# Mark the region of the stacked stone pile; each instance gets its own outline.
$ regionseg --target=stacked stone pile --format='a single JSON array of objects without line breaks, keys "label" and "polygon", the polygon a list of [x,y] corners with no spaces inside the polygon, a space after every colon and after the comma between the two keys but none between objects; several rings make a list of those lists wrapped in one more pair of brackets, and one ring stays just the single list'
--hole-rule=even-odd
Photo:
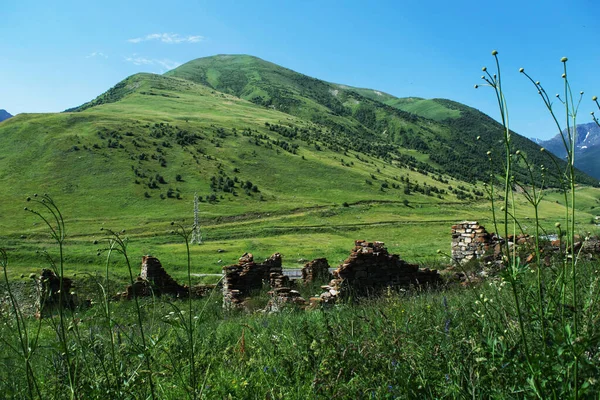
[{"label": "stacked stone pile", "polygon": [[269,285],[273,288],[277,288],[286,287],[290,286],[290,280],[288,276],[282,274],[282,273],[273,272],[270,274],[269,281]]},{"label": "stacked stone pile", "polygon": [[480,225],[477,221],[465,221],[452,226],[452,255],[453,259],[460,263],[466,262],[472,259],[482,257],[486,252],[486,248],[491,241],[492,235],[487,232],[484,227]]},{"label": "stacked stone pile", "polygon": [[326,303],[334,301],[339,296],[365,296],[377,294],[385,287],[400,287],[407,288],[414,285],[423,286],[434,286],[441,282],[437,270],[419,269],[417,265],[407,263],[397,255],[388,253],[383,242],[369,242],[358,239],[349,257],[333,272],[334,278],[328,285],[321,287],[327,291],[320,296],[321,301]]},{"label": "stacked stone pile", "polygon": [[75,306],[75,298],[72,291],[73,282],[70,278],[63,277],[62,288],[61,292],[60,279],[51,269],[43,269],[37,281],[38,291],[37,289],[38,296],[36,300],[37,317],[41,318],[50,314],[55,309],[59,307],[62,298],[62,304],[63,308],[73,309]]},{"label": "stacked stone pile", "polygon": [[332,277],[329,271],[330,267],[326,258],[319,258],[305,264],[305,265],[302,269],[302,281],[305,283],[320,282],[324,282],[329,281]]}]

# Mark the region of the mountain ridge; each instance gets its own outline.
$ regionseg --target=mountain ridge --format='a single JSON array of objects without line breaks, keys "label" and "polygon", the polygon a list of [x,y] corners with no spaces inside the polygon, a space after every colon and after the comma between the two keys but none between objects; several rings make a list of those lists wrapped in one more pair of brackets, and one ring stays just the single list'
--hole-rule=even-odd
[{"label": "mountain ridge", "polygon": [[[576,167],[590,175],[600,180],[600,162],[597,161],[600,159],[600,127],[594,122],[577,125],[575,140],[575,163]],[[565,129],[562,134],[558,134],[548,140],[543,140],[538,143],[560,158],[565,160],[567,154],[565,148],[563,138],[568,142],[568,133]]]},{"label": "mountain ridge", "polygon": [[0,109],[0,122],[1,122],[10,118],[14,116],[12,115],[5,110],[4,109]]}]

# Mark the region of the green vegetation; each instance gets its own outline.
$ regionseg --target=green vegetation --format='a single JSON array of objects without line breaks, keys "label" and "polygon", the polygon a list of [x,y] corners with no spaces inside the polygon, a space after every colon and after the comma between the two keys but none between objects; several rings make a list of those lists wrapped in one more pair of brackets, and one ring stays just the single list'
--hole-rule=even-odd
[{"label": "green vegetation", "polygon": [[[223,312],[219,291],[201,300],[135,297],[132,302],[110,300],[114,294],[133,282],[141,254],[157,255],[174,279],[192,285],[217,279],[222,266],[234,263],[243,252],[253,252],[257,260],[281,251],[285,267],[296,267],[313,258],[326,256],[333,267],[347,256],[354,239],[380,240],[403,258],[435,269],[451,262],[434,251],[450,247],[450,224],[472,218],[505,236],[523,230],[537,238],[543,233],[561,233],[571,245],[576,233],[599,232],[590,221],[597,213],[598,188],[574,185],[593,181],[543,153],[535,145],[473,109],[447,100],[403,101],[382,93],[383,103],[362,90],[322,82],[247,56],[219,56],[190,62],[164,76],[141,74],[130,77],[102,96],[70,112],[54,115],[18,115],[0,125],[0,216],[0,262],[4,272],[2,369],[0,389],[6,398],[404,398],[597,397],[600,295],[596,262],[585,263],[560,251],[547,265],[538,252],[529,264],[507,249],[500,273],[468,289],[454,283],[450,272],[446,286],[436,290],[387,291],[367,300],[300,312],[288,308],[275,315],[257,313],[250,315]],[[28,275],[50,265],[61,278],[74,277],[79,299],[90,299],[92,307],[60,311],[46,319],[34,319],[32,300],[36,291]],[[198,209],[204,244],[189,246],[194,192],[202,197]],[[257,310],[265,305],[268,295],[259,293],[252,302]],[[321,293],[318,287],[300,287],[305,298]],[[567,223],[554,225],[563,215]],[[37,215],[21,211],[32,207]]]}]

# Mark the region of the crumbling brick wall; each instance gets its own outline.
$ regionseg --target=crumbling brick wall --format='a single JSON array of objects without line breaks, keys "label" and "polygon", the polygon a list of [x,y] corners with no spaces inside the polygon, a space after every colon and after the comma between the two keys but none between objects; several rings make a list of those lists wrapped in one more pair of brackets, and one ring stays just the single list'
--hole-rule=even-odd
[{"label": "crumbling brick wall", "polygon": [[321,300],[327,302],[333,301],[339,296],[346,296],[350,295],[360,297],[379,293],[385,287],[435,286],[442,281],[437,270],[419,269],[417,265],[407,263],[395,254],[389,254],[383,242],[369,242],[358,239],[349,257],[333,272],[334,278],[327,286],[322,287],[328,291],[321,295]]}]

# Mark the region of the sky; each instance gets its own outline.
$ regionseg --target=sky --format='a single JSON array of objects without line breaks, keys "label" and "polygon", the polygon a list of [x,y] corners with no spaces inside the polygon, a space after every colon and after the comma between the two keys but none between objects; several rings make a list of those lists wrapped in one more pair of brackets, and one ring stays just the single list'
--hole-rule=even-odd
[{"label": "sky", "polygon": [[332,82],[375,89],[400,97],[446,98],[467,104],[499,120],[499,112],[492,88],[473,89],[475,84],[481,84],[482,67],[495,68],[491,50],[497,50],[512,129],[525,136],[547,139],[559,133],[535,89],[517,69],[523,67],[552,94],[564,92],[562,56],[568,57],[568,77],[574,92],[584,91],[577,123],[591,122],[590,111],[594,110],[591,95],[600,95],[600,45],[598,29],[600,0],[506,0],[493,2],[458,0],[333,1],[325,0],[238,0],[194,1],[114,0],[92,1],[0,0],[0,108],[12,113],[59,112],[91,100],[128,76],[140,72],[163,73],[193,59],[219,54],[250,54],[310,76]]}]

